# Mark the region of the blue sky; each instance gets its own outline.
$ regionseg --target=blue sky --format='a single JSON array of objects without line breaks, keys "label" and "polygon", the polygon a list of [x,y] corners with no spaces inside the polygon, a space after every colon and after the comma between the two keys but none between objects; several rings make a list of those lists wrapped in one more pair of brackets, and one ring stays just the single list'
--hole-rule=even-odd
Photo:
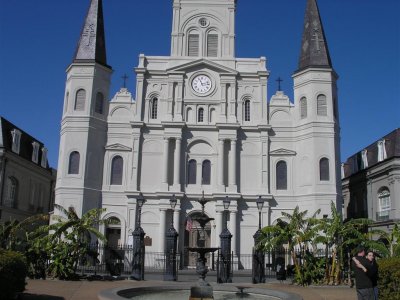
[{"label": "blue sky", "polygon": [[[71,62],[90,0],[0,0],[0,115],[43,142],[49,150],[49,164],[57,169],[60,122],[66,75],[65,70]],[[396,128],[400,126],[400,0],[319,0],[318,2],[334,68],[340,77],[338,81],[341,128],[341,155],[343,160]],[[277,86],[276,80],[279,76],[284,79],[282,89],[292,100],[293,90],[292,72],[296,70],[299,57],[304,14],[306,0],[238,0],[236,19],[236,57],[267,57],[267,69],[271,72],[268,87],[268,99],[276,92]],[[123,84],[121,77],[125,72],[130,77],[126,85],[134,94],[135,84],[134,68],[137,64],[139,52],[148,55],[169,55],[172,14],[172,0],[103,0],[105,20],[108,63],[114,70],[110,94],[111,98]]]}]

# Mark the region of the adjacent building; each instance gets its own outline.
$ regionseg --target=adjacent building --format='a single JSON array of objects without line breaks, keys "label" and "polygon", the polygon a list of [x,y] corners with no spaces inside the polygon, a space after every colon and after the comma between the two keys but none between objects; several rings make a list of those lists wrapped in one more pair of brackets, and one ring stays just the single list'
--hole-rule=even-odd
[{"label": "adjacent building", "polygon": [[56,171],[49,167],[47,159],[47,150],[43,143],[42,143],[4,118],[0,116],[0,223],[15,220],[19,221],[39,213],[46,213],[53,210],[55,181],[56,179]]},{"label": "adjacent building", "polygon": [[[293,56],[299,56],[298,66],[293,75],[294,98],[290,99],[282,91],[278,91],[267,101],[267,86],[269,75],[265,57],[253,58],[236,58],[235,53],[235,22],[236,0],[174,0],[171,7],[173,12],[170,56],[152,56],[140,54],[136,71],[136,92],[123,88],[113,96],[109,95],[112,69],[107,62],[102,0],[91,0],[73,62],[68,66],[61,128],[60,151],[56,189],[56,203],[66,207],[74,207],[79,216],[91,208],[102,207],[107,209],[104,217],[118,220],[119,225],[101,229],[112,242],[130,245],[137,215],[136,199],[141,192],[147,201],[142,208],[142,226],[147,236],[146,251],[163,252],[165,245],[165,233],[172,221],[179,234],[179,250],[202,243],[208,246],[219,246],[219,235],[225,225],[223,201],[227,196],[231,201],[226,223],[232,235],[232,249],[240,265],[240,255],[252,253],[253,235],[258,229],[258,213],[256,201],[260,196],[265,203],[261,216],[262,226],[274,224],[284,211],[290,213],[297,205],[311,213],[321,208],[321,215],[330,213],[331,202],[341,203],[337,75],[333,68],[316,0],[307,0],[302,41],[298,51],[293,51]],[[202,210],[198,201],[202,196],[208,201],[204,212],[213,220],[206,225],[207,237],[199,237],[191,219]],[[169,200],[174,194],[179,200],[174,210],[170,209]],[[132,32],[138,42],[146,27]],[[189,260],[185,264],[194,265],[196,260]],[[246,1],[245,5],[255,5]]]},{"label": "adjacent building", "polygon": [[387,227],[400,220],[400,129],[398,128],[350,157],[346,161],[342,166],[342,182],[344,206],[344,219],[359,218],[368,218],[374,221],[376,226],[380,226]]}]

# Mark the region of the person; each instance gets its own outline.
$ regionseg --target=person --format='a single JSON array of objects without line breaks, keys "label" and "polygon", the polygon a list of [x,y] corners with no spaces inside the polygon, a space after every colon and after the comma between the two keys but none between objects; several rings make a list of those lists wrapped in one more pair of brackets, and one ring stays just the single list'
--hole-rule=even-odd
[{"label": "person", "polygon": [[353,257],[353,260],[356,266],[366,272],[368,277],[371,279],[374,292],[374,300],[378,300],[378,266],[375,259],[375,253],[372,251],[367,251],[366,259],[368,260],[370,264],[370,268],[368,269],[363,266],[357,259],[357,258]]},{"label": "person", "polygon": [[362,247],[357,247],[357,255],[352,261],[352,266],[354,271],[356,284],[357,296],[357,300],[374,300],[374,291],[372,281],[368,274],[371,274],[372,267],[370,262],[365,258],[365,249]]}]

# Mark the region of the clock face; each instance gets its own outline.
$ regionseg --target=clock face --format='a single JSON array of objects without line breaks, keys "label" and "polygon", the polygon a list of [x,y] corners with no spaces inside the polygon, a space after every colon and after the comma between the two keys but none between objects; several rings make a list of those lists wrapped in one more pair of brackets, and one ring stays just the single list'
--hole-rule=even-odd
[{"label": "clock face", "polygon": [[212,84],[211,80],[208,76],[204,75],[199,75],[195,77],[192,82],[192,86],[193,90],[200,94],[204,94],[210,91],[212,86]]}]

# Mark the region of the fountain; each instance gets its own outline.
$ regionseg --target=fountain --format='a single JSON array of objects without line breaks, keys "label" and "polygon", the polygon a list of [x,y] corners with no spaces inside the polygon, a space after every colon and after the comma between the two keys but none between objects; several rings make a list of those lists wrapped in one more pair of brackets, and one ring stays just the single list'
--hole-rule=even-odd
[{"label": "fountain", "polygon": [[[208,269],[206,265],[207,260],[205,254],[214,252],[220,248],[213,247],[187,247],[188,251],[198,253],[198,258],[196,264],[196,271],[199,276],[199,280],[196,285],[191,287],[191,292],[189,300],[209,300],[214,299],[213,294],[213,289],[211,285],[205,280]],[[202,205],[202,212],[200,216],[195,216],[191,219],[198,222],[201,228],[201,236],[205,237],[205,226],[209,221],[214,220],[214,218],[210,218],[205,214],[204,209],[205,204],[209,201],[204,198],[204,191],[202,197],[198,202]]]}]

